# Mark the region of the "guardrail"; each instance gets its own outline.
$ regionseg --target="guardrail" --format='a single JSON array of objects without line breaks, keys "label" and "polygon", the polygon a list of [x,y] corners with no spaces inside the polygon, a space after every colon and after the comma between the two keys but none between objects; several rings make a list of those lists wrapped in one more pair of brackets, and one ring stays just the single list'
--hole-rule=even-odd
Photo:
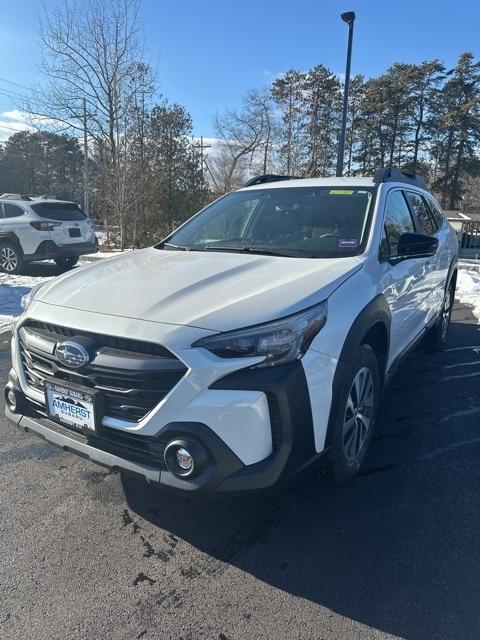
[{"label": "guardrail", "polygon": [[448,218],[449,222],[454,229],[456,231],[459,243],[459,256],[462,258],[480,260],[480,220],[461,220],[454,218]]}]

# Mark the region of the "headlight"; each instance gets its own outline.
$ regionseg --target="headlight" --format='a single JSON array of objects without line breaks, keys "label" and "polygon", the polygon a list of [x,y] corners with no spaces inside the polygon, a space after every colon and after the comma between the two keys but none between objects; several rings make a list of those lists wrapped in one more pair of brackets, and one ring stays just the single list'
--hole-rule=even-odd
[{"label": "headlight", "polygon": [[26,294],[21,298],[21,307],[25,312],[31,304],[35,297],[35,296],[40,289],[48,283],[44,282],[34,287]]},{"label": "headlight", "polygon": [[264,356],[265,360],[253,366],[258,368],[290,363],[301,358],[306,352],[314,338],[326,323],[327,317],[327,301],[323,302],[300,312],[272,322],[243,329],[206,337],[195,342],[192,347],[203,347],[218,356],[224,358],[257,357]]}]

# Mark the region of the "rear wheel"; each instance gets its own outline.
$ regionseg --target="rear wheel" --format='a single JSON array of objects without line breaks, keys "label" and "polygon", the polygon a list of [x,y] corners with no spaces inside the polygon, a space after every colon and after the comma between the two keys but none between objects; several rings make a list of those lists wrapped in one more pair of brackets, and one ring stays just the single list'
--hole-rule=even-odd
[{"label": "rear wheel", "polygon": [[338,398],[333,400],[336,405],[336,409],[331,439],[330,456],[332,472],[335,480],[338,484],[344,484],[353,478],[359,470],[365,458],[372,435],[378,409],[381,387],[378,361],[374,351],[369,345],[362,345],[358,348]]},{"label": "rear wheel", "polygon": [[427,335],[428,344],[431,350],[435,351],[439,351],[443,350],[447,341],[453,306],[455,293],[455,284],[451,282],[446,290],[441,314],[436,323],[430,330]]},{"label": "rear wheel", "polygon": [[72,256],[70,257],[58,258],[54,260],[57,265],[62,268],[66,268],[67,269],[72,268],[78,263],[79,257],[80,256]]},{"label": "rear wheel", "polygon": [[5,242],[0,242],[0,271],[11,274],[19,274],[23,266],[23,258],[20,249],[12,242],[7,241]]}]

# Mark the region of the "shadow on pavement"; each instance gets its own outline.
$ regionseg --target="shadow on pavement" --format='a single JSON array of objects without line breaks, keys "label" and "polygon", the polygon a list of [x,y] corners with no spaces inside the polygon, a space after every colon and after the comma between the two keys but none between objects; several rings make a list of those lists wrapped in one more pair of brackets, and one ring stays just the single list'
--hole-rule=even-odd
[{"label": "shadow on pavement", "polygon": [[38,277],[51,277],[59,275],[63,273],[68,270],[68,268],[62,267],[57,266],[54,262],[35,262],[31,263],[27,263],[23,266],[21,275],[25,276]]},{"label": "shadow on pavement", "polygon": [[[456,350],[429,355],[423,346],[401,366],[385,393],[374,441],[363,473],[350,486],[334,487],[323,478],[314,475],[282,493],[207,500],[166,494],[139,481],[125,477],[123,483],[129,507],[147,521],[182,538],[217,561],[231,564],[290,594],[318,603],[344,616],[389,633],[408,638],[480,638],[480,544],[477,537],[480,526],[480,474],[478,460],[480,453],[480,355],[464,347],[480,344],[480,333],[466,307],[457,307],[448,347]],[[197,580],[210,571],[208,562],[199,562],[185,571],[185,580]],[[479,367],[465,364],[479,358]]]}]

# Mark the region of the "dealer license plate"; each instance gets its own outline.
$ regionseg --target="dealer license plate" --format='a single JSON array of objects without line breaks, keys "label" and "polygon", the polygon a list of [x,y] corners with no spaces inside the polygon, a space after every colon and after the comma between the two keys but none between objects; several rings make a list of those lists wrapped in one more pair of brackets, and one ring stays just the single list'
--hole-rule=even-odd
[{"label": "dealer license plate", "polygon": [[50,417],[69,427],[82,431],[86,429],[91,431],[95,431],[95,398],[94,394],[87,392],[80,388],[60,383],[53,383],[46,380],[44,384],[47,413]]}]

